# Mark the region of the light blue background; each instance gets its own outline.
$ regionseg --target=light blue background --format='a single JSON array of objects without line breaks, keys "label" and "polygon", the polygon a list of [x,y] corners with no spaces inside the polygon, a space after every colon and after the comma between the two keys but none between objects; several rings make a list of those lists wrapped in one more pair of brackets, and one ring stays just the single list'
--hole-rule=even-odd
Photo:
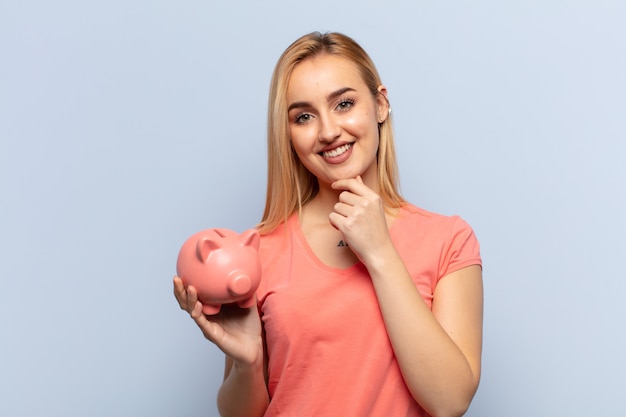
[{"label": "light blue background", "polygon": [[262,214],[265,186],[265,116],[269,78],[278,55],[294,38],[313,30],[346,32],[362,44],[374,58],[389,90],[394,112],[403,193],[410,201],[436,212],[461,215],[474,226],[482,245],[486,297],[483,381],[468,416],[622,416],[623,377],[626,373],[623,299],[626,222],[626,3],[621,1],[334,2],[140,1],[1,1],[0,11],[0,416],[216,416],[214,397],[222,376],[222,354],[204,338],[170,295],[177,251],[187,235],[207,227],[226,227],[241,231],[254,225]]}]

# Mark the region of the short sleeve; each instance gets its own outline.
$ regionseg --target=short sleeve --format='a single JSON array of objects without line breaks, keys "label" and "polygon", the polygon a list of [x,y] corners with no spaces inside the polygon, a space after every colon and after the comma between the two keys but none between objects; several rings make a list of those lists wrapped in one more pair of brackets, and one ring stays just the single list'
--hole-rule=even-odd
[{"label": "short sleeve", "polygon": [[479,243],[475,234],[470,225],[458,216],[454,216],[451,230],[441,257],[439,268],[439,279],[451,273],[471,265],[478,265],[482,266]]}]

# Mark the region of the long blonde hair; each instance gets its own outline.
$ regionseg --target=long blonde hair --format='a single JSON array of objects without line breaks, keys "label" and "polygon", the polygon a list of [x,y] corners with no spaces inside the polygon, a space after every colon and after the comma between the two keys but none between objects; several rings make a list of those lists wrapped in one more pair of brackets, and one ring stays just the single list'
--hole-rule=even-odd
[{"label": "long blonde hair", "polygon": [[[287,106],[287,87],[294,67],[301,61],[324,53],[343,57],[354,63],[358,68],[366,84],[375,98],[379,93],[378,88],[382,83],[379,75],[371,59],[361,46],[349,37],[340,33],[324,33],[314,32],[301,37],[290,45],[283,53],[276,64],[272,78],[269,92],[267,141],[268,145],[268,168],[266,201],[264,213],[258,228],[261,233],[269,233],[315,196],[319,189],[318,179],[306,169],[294,152],[290,142]],[[400,207],[405,202],[398,192],[398,172],[390,115],[379,127],[379,147],[377,156],[379,189],[380,194],[387,207]]]}]

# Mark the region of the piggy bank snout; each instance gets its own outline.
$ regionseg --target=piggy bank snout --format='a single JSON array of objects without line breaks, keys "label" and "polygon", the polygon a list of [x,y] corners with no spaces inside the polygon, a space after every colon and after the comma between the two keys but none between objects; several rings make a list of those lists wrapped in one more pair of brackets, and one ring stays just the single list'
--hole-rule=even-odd
[{"label": "piggy bank snout", "polygon": [[229,293],[233,296],[241,296],[246,295],[251,292],[252,288],[252,281],[250,277],[245,273],[238,271],[234,271],[229,275],[228,284],[228,289]]}]

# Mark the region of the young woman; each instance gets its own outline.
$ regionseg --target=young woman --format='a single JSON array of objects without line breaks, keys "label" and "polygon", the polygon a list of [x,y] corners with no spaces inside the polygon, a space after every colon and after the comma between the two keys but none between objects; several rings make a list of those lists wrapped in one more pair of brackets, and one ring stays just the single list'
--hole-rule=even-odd
[{"label": "young woman", "polygon": [[313,33],[296,40],[279,58],[271,83],[268,125],[268,186],[265,213],[258,228],[261,234],[262,283],[257,292],[258,308],[246,309],[226,305],[217,316],[204,316],[194,287],[185,288],[179,278],[174,278],[174,293],[182,309],[188,311],[207,338],[226,354],[225,378],[217,400],[222,416],[458,416],[464,414],[479,384],[482,337],[482,279],[479,245],[471,228],[459,217],[434,214],[406,202],[398,193],[396,162],[387,91],[367,53],[350,38],[338,33]]}]

